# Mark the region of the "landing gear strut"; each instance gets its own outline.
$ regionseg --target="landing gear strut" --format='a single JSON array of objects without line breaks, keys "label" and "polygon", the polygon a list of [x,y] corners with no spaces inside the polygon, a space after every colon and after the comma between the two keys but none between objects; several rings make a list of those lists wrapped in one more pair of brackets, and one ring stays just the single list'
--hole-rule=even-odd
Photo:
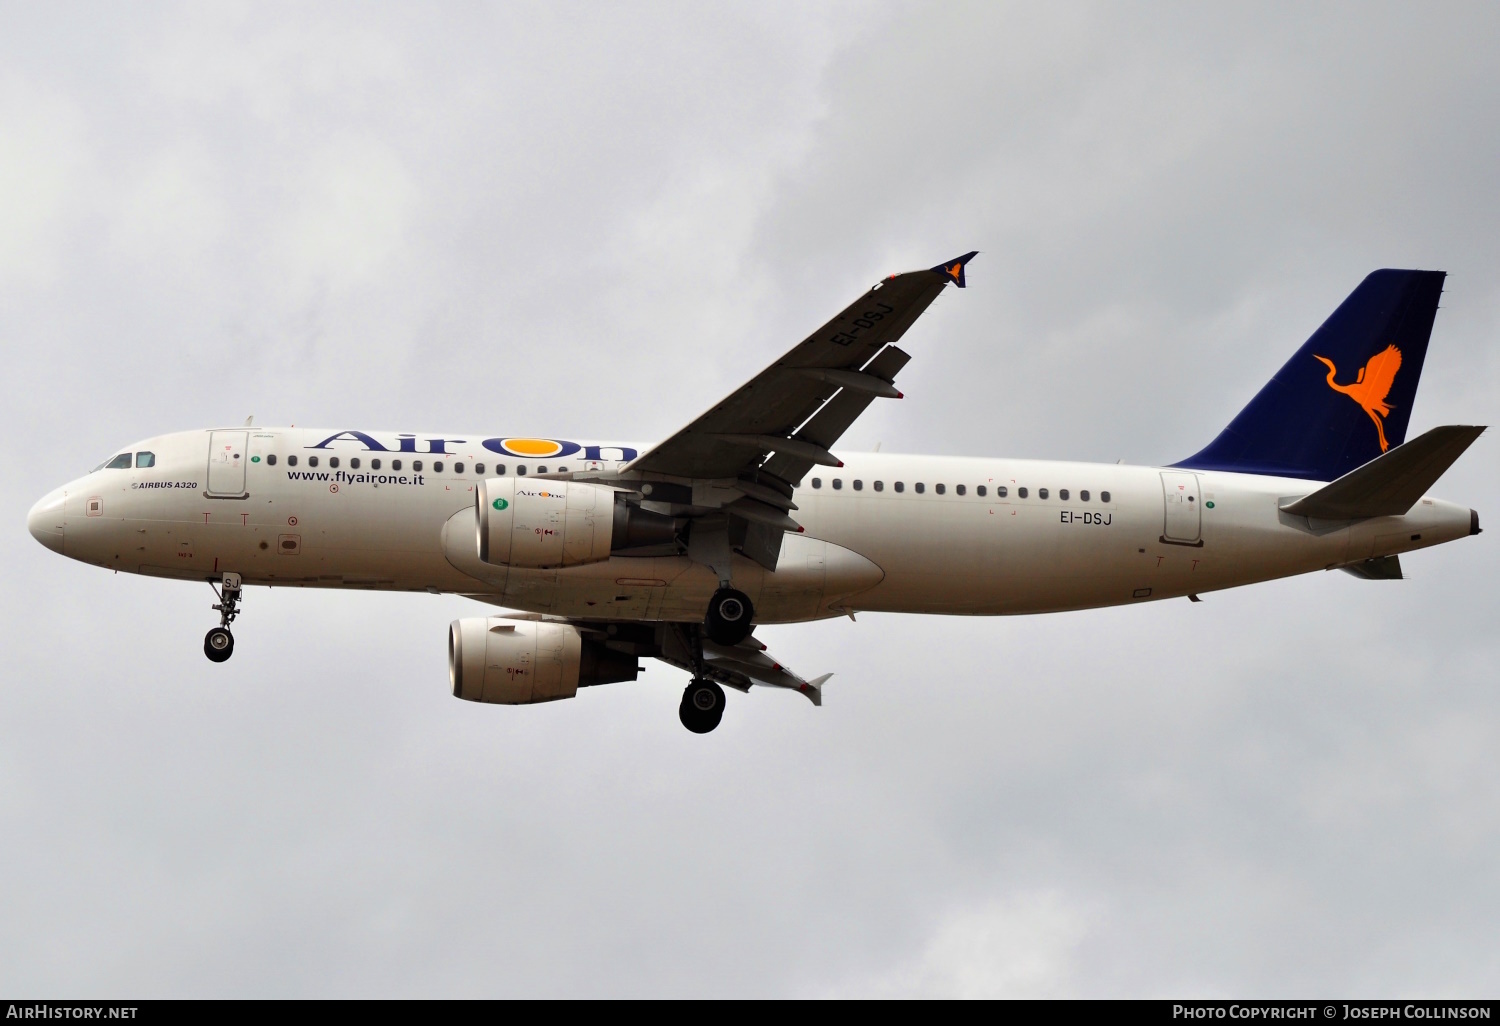
[{"label": "landing gear strut", "polygon": [[711,597],[704,625],[709,639],[721,645],[735,645],[742,641],[751,633],[754,608],[749,597],[742,592],[728,587],[722,587]]},{"label": "landing gear strut", "polygon": [[234,641],[229,627],[238,614],[238,603],[242,594],[241,578],[239,574],[225,573],[216,592],[221,601],[211,608],[221,613],[221,625],[208,631],[204,643],[204,652],[208,659],[217,663],[226,661],[233,653]]},{"label": "landing gear strut", "polygon": [[698,734],[705,734],[715,729],[722,719],[725,702],[724,692],[716,682],[696,677],[685,690],[679,710],[680,720],[687,729]]},{"label": "landing gear strut", "polygon": [[693,677],[683,694],[679,709],[680,722],[690,731],[697,734],[705,734],[714,730],[722,720],[725,704],[724,692],[718,684],[708,677],[703,647],[704,629],[694,623],[667,623],[668,660],[692,671]]}]

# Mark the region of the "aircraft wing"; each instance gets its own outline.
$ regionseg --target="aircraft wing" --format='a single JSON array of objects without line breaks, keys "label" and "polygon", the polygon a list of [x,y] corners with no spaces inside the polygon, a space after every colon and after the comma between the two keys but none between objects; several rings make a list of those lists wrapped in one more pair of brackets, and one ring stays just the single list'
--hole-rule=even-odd
[{"label": "aircraft wing", "polygon": [[[769,655],[765,645],[755,639],[753,634],[734,646],[720,645],[706,639],[702,640],[703,667],[701,675],[714,680],[722,685],[744,691],[756,684],[796,691],[806,696],[816,706],[822,706],[822,687],[833,674],[825,674],[811,680],[804,679]],[[655,653],[656,658],[690,672],[695,672],[691,655],[683,638],[672,638]]]},{"label": "aircraft wing", "polygon": [[[701,675],[728,687],[747,692],[753,684],[782,688],[804,694],[815,706],[822,706],[822,686],[833,676],[830,672],[808,681],[776,660],[752,634],[736,645],[720,645],[702,636],[696,624],[668,623],[646,623],[628,624],[617,621],[599,621],[532,612],[507,610],[495,615],[515,620],[570,624],[597,643],[623,653],[639,657],[652,657],[695,674],[695,656],[700,645],[702,658]],[[470,593],[469,598],[488,604],[493,602],[490,596]]]},{"label": "aircraft wing", "polygon": [[910,358],[893,345],[948,284],[965,287],[964,268],[974,251],[935,268],[893,275],[882,281],[785,355],[674,435],[637,458],[624,471],[682,479],[732,479],[747,477],[771,486],[795,484],[814,464],[841,465],[827,450],[875,397],[901,397],[892,380]]}]

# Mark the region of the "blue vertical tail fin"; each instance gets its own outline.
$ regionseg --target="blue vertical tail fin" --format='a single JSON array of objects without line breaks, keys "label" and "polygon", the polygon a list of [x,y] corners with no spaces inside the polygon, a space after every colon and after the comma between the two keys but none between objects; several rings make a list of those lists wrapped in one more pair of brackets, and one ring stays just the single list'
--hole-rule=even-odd
[{"label": "blue vertical tail fin", "polygon": [[1231,422],[1206,448],[1174,466],[1187,469],[1216,470],[1332,481],[1403,443],[1445,277],[1445,272],[1384,269],[1371,273]]}]

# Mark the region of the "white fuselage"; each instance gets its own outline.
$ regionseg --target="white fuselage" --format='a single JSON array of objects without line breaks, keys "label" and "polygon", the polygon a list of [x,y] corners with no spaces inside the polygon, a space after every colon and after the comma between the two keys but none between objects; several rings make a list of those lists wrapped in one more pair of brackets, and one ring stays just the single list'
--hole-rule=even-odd
[{"label": "white fuselage", "polygon": [[[787,533],[775,573],[736,555],[732,582],[754,600],[759,623],[807,620],[858,610],[987,615],[1067,610],[1184,596],[1333,567],[1446,542],[1470,534],[1469,509],[1426,497],[1403,516],[1323,523],[1283,513],[1278,506],[1317,487],[1315,482],[1250,475],[1103,464],[892,454],[846,454],[842,469],[817,468],[796,488],[794,516],[806,533]],[[246,584],[453,592],[517,609],[577,618],[698,621],[718,582],[714,572],[682,555],[625,556],[555,571],[488,566],[478,560],[474,524],[475,487],[484,475],[548,472],[620,469],[635,449],[563,444],[573,455],[557,458],[509,454],[498,443],[372,432],[381,450],[350,436],[322,446],[334,431],[239,428],[160,435],[130,449],[152,454],[152,466],[96,470],[49,495],[32,511],[32,533],[64,555],[111,569],[199,581],[234,571]]]}]

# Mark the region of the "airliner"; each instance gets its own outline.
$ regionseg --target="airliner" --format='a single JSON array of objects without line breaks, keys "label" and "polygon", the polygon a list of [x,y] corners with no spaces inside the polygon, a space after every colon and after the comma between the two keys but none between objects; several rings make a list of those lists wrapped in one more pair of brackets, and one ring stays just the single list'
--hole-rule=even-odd
[{"label": "airliner", "polygon": [[722,721],[726,687],[746,693],[755,686],[797,691],[819,706],[829,674],[807,680],[770,655],[756,628],[874,611],[985,616],[1053,612],[1182,598],[1318,570],[1339,569],[1367,580],[1400,579],[1402,554],[1480,533],[1478,513],[1426,493],[1485,428],[1451,424],[1405,439],[1445,273],[1382,269],[1368,275],[1220,434],[1194,455],[1166,467],[834,451],[838,438],[876,400],[902,398],[894,381],[911,357],[895,343],[947,287],[965,288],[970,253],[935,267],[886,277],[801,343],[670,438],[648,445],[480,433],[225,426],[160,435],[121,448],[92,471],[43,497],[28,514],[31,535],[55,553],[112,570],[210,584],[220,618],[203,643],[210,661],[228,660],[246,585],[456,593],[496,607],[494,614],[457,619],[449,627],[450,684],[455,697],[485,704],[531,704],[575,697],[580,688],[637,679],[641,658],[659,658],[691,675],[678,711],[685,728],[707,734]]}]

